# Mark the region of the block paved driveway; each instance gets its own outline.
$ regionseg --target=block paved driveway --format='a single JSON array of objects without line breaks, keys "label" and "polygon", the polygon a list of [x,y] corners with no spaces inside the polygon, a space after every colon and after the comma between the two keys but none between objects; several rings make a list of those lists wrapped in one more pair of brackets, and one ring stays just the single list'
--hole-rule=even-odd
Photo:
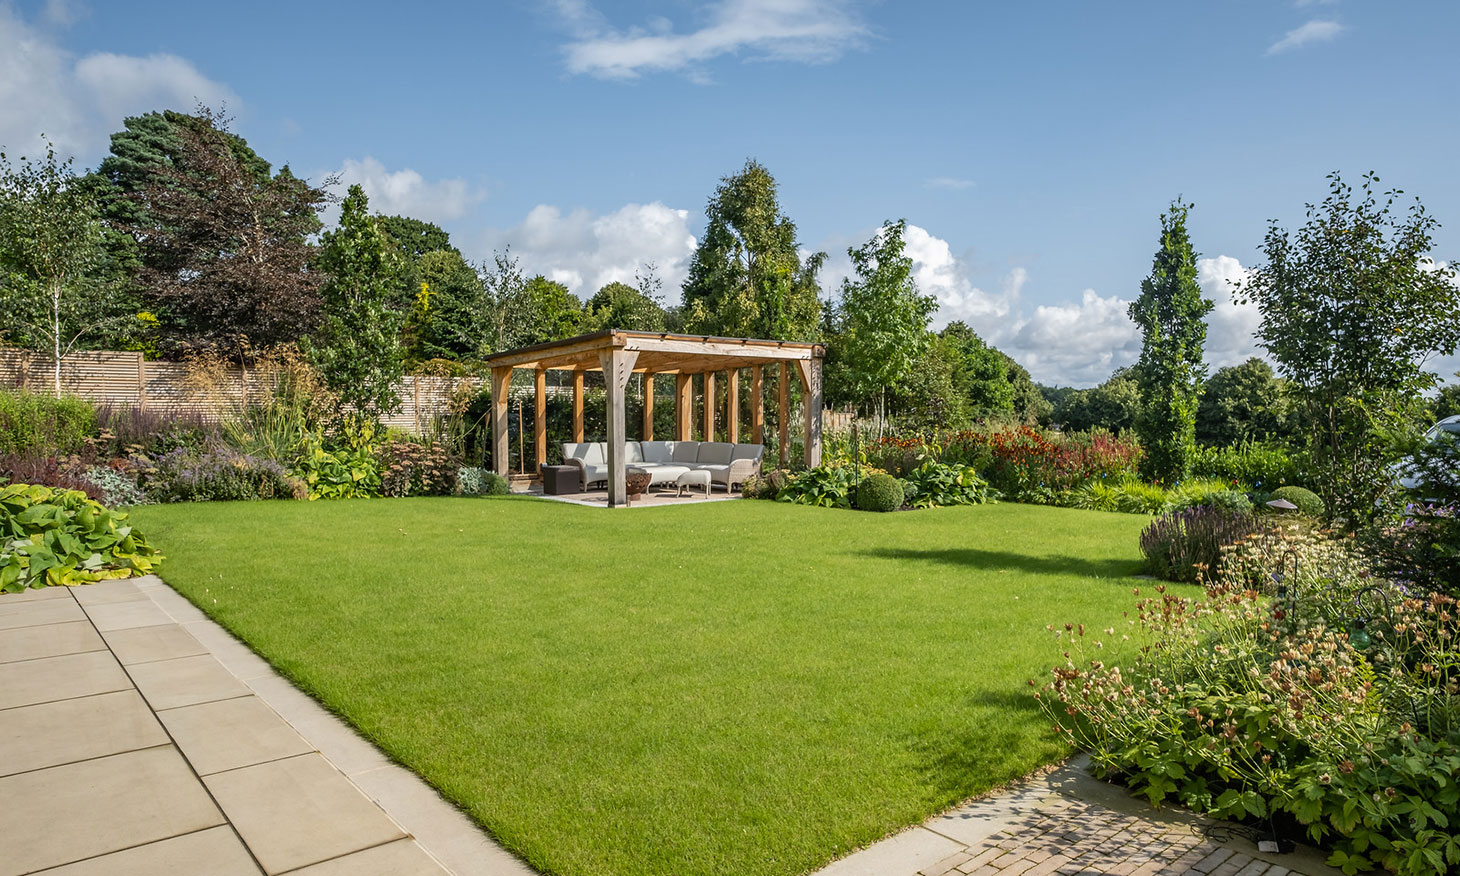
[{"label": "block paved driveway", "polygon": [[0,597],[0,876],[117,876],[167,874],[195,876],[446,876],[524,876],[533,872],[494,843],[418,778],[390,762],[158,579],[150,577],[69,588],[48,588]]}]

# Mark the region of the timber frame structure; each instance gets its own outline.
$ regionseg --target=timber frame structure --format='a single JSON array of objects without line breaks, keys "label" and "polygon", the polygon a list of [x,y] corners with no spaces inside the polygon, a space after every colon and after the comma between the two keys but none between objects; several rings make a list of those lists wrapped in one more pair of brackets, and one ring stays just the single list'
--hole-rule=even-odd
[{"label": "timber frame structure", "polygon": [[[584,372],[604,371],[607,394],[607,446],[609,506],[625,505],[626,437],[625,391],[632,373],[644,374],[643,440],[653,440],[653,379],[658,374],[675,375],[676,440],[693,440],[694,375],[703,374],[705,440],[713,440],[716,424],[715,384],[718,371],[737,376],[742,369],[751,368],[751,443],[764,444],[763,369],[780,365],[778,400],[780,463],[785,465],[789,436],[789,380],[793,369],[803,388],[804,457],[807,467],[819,466],[821,456],[822,362],[826,350],[821,344],[610,330],[503,352],[485,359],[491,370],[493,454],[497,474],[508,474],[508,427],[510,382],[514,369],[532,369],[535,376],[535,444],[538,469],[546,462],[546,371],[565,370],[573,373],[573,442],[583,442]],[[725,424],[729,442],[739,442],[739,379],[727,380],[729,418]]]}]

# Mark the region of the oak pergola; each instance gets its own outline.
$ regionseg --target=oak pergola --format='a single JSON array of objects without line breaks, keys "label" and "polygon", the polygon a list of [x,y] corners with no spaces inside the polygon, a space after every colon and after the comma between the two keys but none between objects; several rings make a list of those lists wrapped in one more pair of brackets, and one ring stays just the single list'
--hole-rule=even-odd
[{"label": "oak pergola", "polygon": [[[789,435],[789,372],[794,368],[804,390],[804,458],[808,467],[819,465],[821,453],[822,370],[825,347],[819,344],[612,330],[507,351],[487,357],[492,379],[494,457],[497,474],[508,474],[508,421],[510,381],[514,369],[532,369],[535,373],[535,457],[539,468],[546,462],[546,371],[565,370],[573,372],[573,441],[584,441],[583,399],[585,371],[604,371],[607,396],[608,505],[625,505],[625,392],[631,373],[644,374],[643,440],[653,440],[654,376],[661,374],[676,375],[676,440],[693,440],[694,374],[704,374],[704,440],[713,440],[715,429],[715,374],[724,371],[736,377],[742,369],[751,368],[751,443],[764,444],[763,368],[779,364],[779,428],[780,462],[785,465]],[[739,442],[739,379],[728,380],[728,438],[731,443]]]}]

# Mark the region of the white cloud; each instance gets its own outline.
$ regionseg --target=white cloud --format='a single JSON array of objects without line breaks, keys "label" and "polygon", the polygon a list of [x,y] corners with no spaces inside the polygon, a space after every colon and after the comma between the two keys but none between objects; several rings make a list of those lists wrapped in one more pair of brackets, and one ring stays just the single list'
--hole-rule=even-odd
[{"label": "white cloud", "polygon": [[[361,185],[369,199],[371,212],[387,215],[403,215],[439,224],[460,218],[486,198],[486,192],[459,178],[429,181],[412,168],[390,171],[377,159],[367,156],[362,159],[346,159],[338,172],[343,188],[353,184]],[[334,207],[325,213],[327,222],[332,222],[338,217],[338,208]]]},{"label": "white cloud", "polygon": [[1092,289],[1085,289],[1078,303],[1037,306],[1030,317],[1018,321],[1006,331],[994,334],[991,340],[1025,367],[1036,381],[1061,385],[1090,386],[1104,381],[1117,368],[1133,364],[1140,355],[1141,333],[1127,315],[1129,302],[1116,296],[1102,297]]},{"label": "white cloud", "polygon": [[1303,47],[1308,44],[1331,41],[1346,29],[1343,25],[1333,20],[1313,19],[1299,27],[1288,32],[1283,37],[1268,48],[1266,54],[1272,55]]},{"label": "white cloud", "polygon": [[489,259],[493,250],[509,248],[527,274],[540,274],[560,282],[585,300],[610,281],[634,283],[635,277],[648,263],[653,263],[669,304],[677,303],[678,291],[685,278],[696,241],[688,226],[689,212],[656,202],[648,204],[628,204],[613,212],[596,215],[582,207],[565,213],[553,205],[540,205],[532,209],[520,224],[507,230],[491,230],[481,237],[479,250],[469,254],[481,260]]},{"label": "white cloud", "polygon": [[1198,260],[1198,281],[1204,295],[1214,302],[1214,308],[1207,318],[1208,328],[1205,350],[1205,359],[1210,370],[1240,364],[1253,356],[1265,357],[1265,351],[1258,348],[1255,336],[1261,317],[1255,304],[1236,304],[1233,298],[1233,283],[1245,279],[1248,272],[1237,259],[1226,255]]},{"label": "white cloud", "polygon": [[[60,46],[52,35],[28,25],[8,4],[0,3],[0,147],[18,154],[34,154],[42,145],[44,134],[62,155],[75,155],[85,163],[105,152],[108,134],[121,128],[124,117],[163,108],[191,111],[198,102],[237,109],[240,100],[232,90],[201,73],[190,61],[167,53],[142,57],[98,52],[78,58]],[[53,3],[46,6],[44,16],[52,25],[60,26],[76,16],[75,7],[65,3]]]},{"label": "white cloud", "polygon": [[942,176],[927,179],[924,184],[925,188],[935,189],[956,190],[961,190],[973,187],[976,183],[972,180]]},{"label": "white cloud", "polygon": [[[775,60],[813,63],[831,61],[864,40],[869,32],[847,0],[720,0],[705,7],[706,24],[695,30],[679,33],[667,19],[656,17],[643,26],[623,30],[610,25],[603,15],[583,0],[558,0],[555,7],[560,21],[571,30],[575,38],[563,46],[569,71],[612,79],[632,79],[645,72],[681,71],[725,54],[742,55],[751,60]],[[694,73],[692,79],[704,82],[703,73]]]}]

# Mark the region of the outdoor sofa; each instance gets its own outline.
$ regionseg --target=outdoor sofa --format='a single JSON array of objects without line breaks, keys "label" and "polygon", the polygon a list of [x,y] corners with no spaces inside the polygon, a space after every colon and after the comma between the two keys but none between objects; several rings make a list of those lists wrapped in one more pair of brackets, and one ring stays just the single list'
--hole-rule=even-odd
[{"label": "outdoor sofa", "polygon": [[[709,471],[711,483],[723,486],[727,492],[760,472],[765,447],[760,444],[736,444],[720,442],[680,441],[630,441],[625,444],[626,466],[643,470],[651,475],[651,484],[674,484],[682,473],[693,470]],[[581,473],[583,489],[607,480],[609,467],[605,442],[563,443],[564,464],[577,466]]]}]

